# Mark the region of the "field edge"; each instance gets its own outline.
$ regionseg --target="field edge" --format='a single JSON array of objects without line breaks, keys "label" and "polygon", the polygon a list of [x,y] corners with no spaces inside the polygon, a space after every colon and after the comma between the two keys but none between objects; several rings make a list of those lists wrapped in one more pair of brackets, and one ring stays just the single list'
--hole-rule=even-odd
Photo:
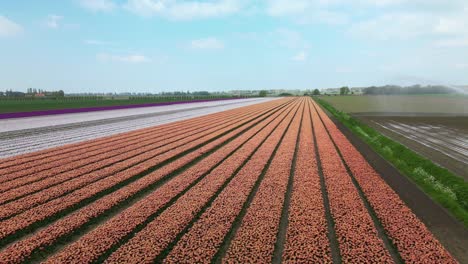
[{"label": "field edge", "polygon": [[[434,195],[435,191],[433,187],[427,185],[423,185],[415,179],[413,175],[401,171],[397,164],[386,158],[381,147],[380,149],[368,142],[366,137],[355,131],[363,128],[360,126],[365,126],[367,132],[374,129],[362,124],[357,120],[346,114],[337,110],[328,103],[317,98],[313,98],[322,108],[339,129],[346,137],[359,151],[366,159],[369,163],[382,177],[400,197],[407,205],[423,222],[429,229],[460,262],[468,261],[468,255],[463,248],[468,244],[468,213],[460,205],[451,203],[445,203],[440,201],[440,194]],[[387,138],[379,132],[375,131],[378,136]],[[387,139],[395,144],[401,145],[391,139]],[[421,157],[417,157],[428,162],[431,162]],[[453,175],[458,180],[464,180]],[[414,155],[419,155],[413,152]],[[447,169],[439,168],[443,170]]]}]

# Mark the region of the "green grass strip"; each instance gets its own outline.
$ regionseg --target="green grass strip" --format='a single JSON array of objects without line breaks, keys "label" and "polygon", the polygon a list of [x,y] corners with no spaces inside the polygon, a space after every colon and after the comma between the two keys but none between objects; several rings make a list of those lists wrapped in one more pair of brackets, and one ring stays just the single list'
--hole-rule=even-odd
[{"label": "green grass strip", "polygon": [[313,99],[329,112],[349,129],[357,136],[369,145],[375,151],[388,161],[404,175],[419,186],[425,193],[435,201],[444,207],[468,228],[468,184],[463,179],[444,168],[437,165],[401,144],[383,135],[376,130],[345,113],[336,109],[329,103],[319,98],[315,97]]},{"label": "green grass strip", "polygon": [[195,100],[209,100],[235,98],[230,96],[207,96],[179,97],[175,96],[169,97],[133,97],[121,99],[117,98],[113,99],[107,99],[98,97],[94,98],[82,97],[69,97],[44,99],[36,98],[0,98],[0,113],[28,112],[33,111],[64,109],[70,109],[90,107],[118,106],[123,105],[134,105],[150,103],[182,102],[187,102]]}]

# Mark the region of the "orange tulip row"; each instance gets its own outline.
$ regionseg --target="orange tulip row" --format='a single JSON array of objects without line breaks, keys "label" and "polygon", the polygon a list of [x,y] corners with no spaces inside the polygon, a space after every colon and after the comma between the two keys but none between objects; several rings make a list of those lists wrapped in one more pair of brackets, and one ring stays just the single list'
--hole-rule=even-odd
[{"label": "orange tulip row", "polygon": [[[64,210],[107,189],[131,178],[153,167],[158,164],[195,147],[201,144],[233,129],[240,125],[244,121],[238,121],[224,128],[197,139],[196,137],[190,142],[155,157],[152,153],[145,153],[140,157],[135,157],[120,163],[120,166],[129,168],[99,180],[92,183],[83,188],[74,190],[70,188],[73,191],[65,195],[49,201],[4,221],[2,221],[6,224],[0,225],[0,239],[32,224],[37,221],[43,220]],[[68,182],[67,185],[54,189],[58,192],[65,190],[69,184],[73,184],[81,179],[77,178],[76,181]],[[52,190],[47,190],[43,196],[56,195]],[[104,173],[109,170],[113,170],[113,167],[109,167],[102,170]],[[129,167],[130,164],[138,163],[139,160],[140,164],[132,167]],[[46,199],[38,197],[39,203]],[[32,203],[37,202],[30,198]],[[147,160],[142,163],[142,158]],[[94,175],[87,175],[88,178]]]},{"label": "orange tulip row", "polygon": [[379,238],[377,230],[369,213],[360,197],[337,152],[317,112],[313,109],[312,114],[312,120],[316,137],[325,183],[326,189],[329,199],[331,213],[334,221],[337,240],[339,244],[340,254],[343,262],[363,263],[370,260],[380,263],[392,263],[393,261],[382,240]]},{"label": "orange tulip row", "polygon": [[[210,136],[227,127],[232,128],[236,122],[249,120],[254,117],[249,116],[242,119],[238,119],[230,120],[206,129],[201,128],[201,132],[186,136],[187,135],[175,136],[176,140],[171,139],[163,140],[158,143],[151,144],[146,147],[139,148],[119,155],[115,157],[98,162],[60,174],[50,177],[47,176],[45,180],[37,182],[3,193],[0,199],[0,202],[6,202],[11,201],[18,197],[22,198],[0,206],[0,219],[17,214],[25,210],[46,202],[97,181],[131,168],[140,164],[154,164],[154,166],[173,156],[165,154],[176,149],[180,153],[194,146],[194,142],[203,142],[203,139]],[[168,158],[164,159],[159,159],[157,163],[151,163],[147,160],[153,159],[158,156]],[[24,196],[30,193],[33,195]]]},{"label": "orange tulip row", "polygon": [[344,159],[352,172],[385,229],[388,235],[396,246],[401,258],[407,263],[457,263],[450,254],[430,232],[425,226],[411,211],[398,196],[367,162],[359,152],[346,138],[331,121],[320,108],[317,107],[319,113],[325,121],[325,125],[332,135],[337,146],[342,154]]},{"label": "orange tulip row", "polygon": [[[156,129],[143,129],[147,131],[136,136],[131,136],[123,137],[122,140],[117,140],[93,146],[86,149],[62,154],[54,157],[60,159],[54,160],[51,157],[7,168],[2,171],[6,176],[0,178],[0,193],[19,186],[74,169],[109,158],[116,156],[120,154],[153,144],[159,143],[163,140],[171,139],[175,140],[178,135],[190,134],[208,128],[210,124],[226,119],[226,115],[213,119],[213,121],[205,120],[203,122],[181,125],[171,129],[162,129],[155,131],[150,131]],[[246,113],[238,113],[239,119],[241,116]]]},{"label": "orange tulip row", "polygon": [[235,235],[231,241],[223,261],[229,263],[250,263],[257,262],[264,263],[271,262],[274,250],[287,187],[290,175],[295,150],[296,142],[304,112],[304,103],[300,110],[294,117],[291,124],[282,141],[252,201]]},{"label": "orange tulip row", "polygon": [[313,137],[310,108],[312,103],[308,101],[306,112],[304,113],[296,159],[296,165],[294,169],[294,178],[289,212],[288,225],[283,255],[283,263],[303,263],[307,262],[316,263],[331,263],[331,253],[330,244],[327,235],[327,222],[325,216],[324,202],[322,198],[322,194],[315,152],[315,144]]},{"label": "orange tulip row", "polygon": [[[66,216],[55,222],[31,236],[17,242],[0,252],[0,258],[7,259],[11,262],[16,263],[23,261],[29,257],[30,255],[44,247],[53,243],[59,238],[71,233],[85,224],[92,219],[107,211],[140,191],[144,190],[148,186],[157,183],[158,181],[179,168],[189,163],[200,156],[239,134],[250,126],[256,124],[259,120],[255,119],[247,123],[225,135],[178,159],[134,182],[106,196],[71,214]],[[143,221],[147,218],[141,215],[147,210],[138,210],[137,213],[130,215],[130,219]],[[186,177],[181,177],[177,176],[176,184],[169,185],[173,188],[178,188],[181,182],[186,181]],[[161,197],[158,195],[152,199],[153,203]],[[223,132],[219,130],[219,132],[210,136],[215,137]],[[233,142],[235,147],[239,142],[236,138]],[[100,185],[93,185],[94,188],[107,187]],[[156,204],[149,202],[145,206],[152,206]],[[127,215],[123,212],[117,216],[124,216]],[[117,226],[123,227],[119,220]],[[101,242],[98,243],[102,246],[107,244]],[[101,234],[108,236],[107,232]],[[89,191],[95,191],[92,187]],[[74,257],[83,256],[81,254]],[[76,195],[69,198],[73,199]],[[172,194],[180,193],[178,191]],[[142,200],[146,202],[146,198]],[[89,249],[94,249],[90,246]],[[194,170],[189,171],[194,172]],[[86,192],[81,193],[86,194]]]},{"label": "orange tulip row", "polygon": [[[234,178],[216,198],[211,205],[203,214],[200,218],[178,242],[164,261],[168,263],[178,263],[192,261],[205,263],[209,262],[214,258],[241,211],[246,204],[247,200],[255,185],[262,182],[261,174],[268,162],[272,157],[275,148],[281,143],[281,151],[285,150],[287,142],[280,140],[285,133],[292,135],[291,128],[286,131],[289,124],[291,124],[294,113],[290,113],[287,117],[271,135]],[[301,109],[294,114],[300,118],[301,113]],[[270,167],[270,178],[274,167]],[[279,149],[274,156],[278,155]]]},{"label": "orange tulip row", "polygon": [[[21,156],[19,164],[7,158],[9,165],[0,169],[13,171],[18,178],[5,182],[19,188],[0,187],[0,220],[0,240],[5,246],[0,252],[0,260],[10,263],[30,261],[44,249],[49,249],[71,238],[79,237],[45,259],[45,263],[88,263],[92,262],[123,263],[131,262],[200,263],[216,262],[233,263],[268,263],[280,260],[286,263],[311,262],[332,263],[332,245],[329,239],[328,228],[333,228],[336,239],[337,252],[333,251],[333,257],[340,256],[342,262],[365,263],[371,262],[392,263],[399,257],[405,262],[456,263],[454,259],[338,129],[332,121],[310,98],[280,100],[124,134],[100,140],[72,145],[69,152],[64,147]],[[58,160],[47,162],[53,153],[63,155],[69,163],[59,167]],[[27,167],[43,160],[45,165],[35,170]],[[21,174],[11,163],[23,168],[28,172]],[[397,252],[390,253],[390,245],[384,240],[394,244]],[[84,162],[73,156],[82,152]],[[97,159],[93,164],[86,165],[84,160]],[[86,154],[81,146],[94,149]],[[324,201],[323,196],[328,195],[328,205]]]},{"label": "orange tulip row", "polygon": [[[33,167],[48,162],[60,160],[63,156],[73,153],[77,156],[84,154],[91,150],[95,150],[106,146],[109,144],[115,144],[122,141],[126,141],[132,138],[138,138],[146,135],[163,131],[170,134],[173,130],[177,131],[180,126],[185,127],[190,127],[190,125],[195,125],[199,123],[212,123],[215,118],[224,117],[239,113],[247,113],[242,109],[253,109],[257,107],[277,104],[280,100],[275,101],[257,105],[248,106],[203,116],[197,117],[187,120],[178,121],[150,128],[142,129],[124,133],[86,141],[52,148],[35,152],[2,159],[2,163],[0,165],[0,175],[7,175],[6,172],[11,172],[18,171]],[[284,102],[288,100],[281,100]],[[0,181],[3,182],[2,177]]]},{"label": "orange tulip row", "polygon": [[[205,194],[215,190],[230,173],[226,167],[229,166],[230,170],[235,170],[257,146],[260,138],[264,137],[273,130],[278,117],[285,114],[280,111],[253,127],[237,138],[173,179],[143,199],[100,226],[77,241],[66,247],[63,251],[49,259],[50,262],[86,262],[93,261],[116,244],[125,236],[133,232],[135,228],[145,222],[147,218],[159,211],[164,206],[199,179],[197,184],[177,200],[176,204],[190,196],[194,189],[202,190]],[[165,225],[177,225],[183,228],[183,224],[176,222],[185,213],[181,210],[175,210],[178,216],[170,219]],[[163,241],[170,241],[170,237],[164,235],[162,240],[158,240],[158,247],[163,247]],[[181,207],[186,210],[193,210],[197,206],[192,202],[190,207]],[[203,202],[203,196],[195,195],[196,201]],[[241,145],[243,146],[226,159],[229,154],[237,149]],[[170,206],[164,213],[173,210],[174,206]],[[176,230],[167,228],[175,236]],[[148,256],[155,253],[148,251],[144,253]],[[157,221],[164,216],[159,216],[153,221]],[[193,218],[189,216],[188,221]]]}]

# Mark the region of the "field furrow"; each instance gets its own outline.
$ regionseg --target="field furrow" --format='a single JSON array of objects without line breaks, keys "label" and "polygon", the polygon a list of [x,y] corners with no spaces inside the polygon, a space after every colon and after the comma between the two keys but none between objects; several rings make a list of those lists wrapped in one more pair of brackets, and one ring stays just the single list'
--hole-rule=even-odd
[{"label": "field furrow", "polygon": [[176,136],[189,134],[199,130],[208,129],[210,124],[215,124],[224,119],[243,118],[247,113],[240,113],[237,115],[221,116],[212,120],[193,124],[182,125],[169,129],[162,129],[158,131],[148,131],[144,134],[133,136],[123,137],[124,140],[111,142],[88,148],[84,152],[78,151],[60,155],[61,159],[50,161],[50,158],[39,160],[30,164],[25,164],[24,167],[20,165],[13,167],[10,170],[6,169],[1,172],[9,175],[7,177],[1,177],[0,183],[3,183],[0,189],[0,192],[31,182],[38,181],[37,177],[31,177],[31,174],[36,174],[40,172],[42,176],[47,173],[46,177],[50,176],[73,169],[108,158],[112,157],[125,152],[157,143],[165,139],[175,139]]},{"label": "field furrow", "polygon": [[[224,161],[223,165],[219,167],[212,172],[202,181],[181,197],[176,203],[166,210],[159,216],[109,257],[108,262],[125,262],[131,260],[139,261],[143,262],[152,261],[160,255],[165,249],[184,229],[211,198],[214,199],[217,191],[227,183],[226,181],[236,176],[235,173],[239,166],[243,165],[243,160],[238,160],[236,155],[231,157]],[[273,151],[276,144],[281,138],[281,132],[285,130],[297,110],[290,112],[284,121],[280,124],[262,145],[267,149],[259,149],[256,153],[260,152],[267,156],[265,162]],[[247,158],[249,153],[242,150],[237,155],[242,155]],[[141,247],[148,250],[136,252],[132,249]]]},{"label": "field furrow", "polygon": [[[155,183],[167,176],[176,176],[171,174],[199,157],[212,150],[227,140],[240,135],[242,136],[228,143],[228,148],[221,148],[216,153],[225,154],[238,146],[245,138],[254,135],[257,129],[247,130],[249,127],[255,125],[257,121],[253,121],[202,147],[196,151],[157,170],[127,186],[94,202],[89,205],[45,228],[33,236],[12,245],[1,253],[10,259],[17,261],[14,256],[28,257],[40,248],[50,245],[59,238],[71,233],[78,229],[92,219],[107,211],[118,204],[123,202],[138,193],[156,187]],[[177,190],[183,189],[183,184],[190,185],[188,177],[201,177],[207,164],[215,165],[223,157],[210,155],[206,158],[212,157],[216,159],[204,160],[198,163],[164,185],[153,194],[141,200],[118,216],[121,217],[129,216],[131,222],[126,224],[120,217],[117,222],[109,221],[110,225],[114,224],[115,233],[111,232],[112,229],[106,228],[108,224],[103,225],[104,231],[98,227],[97,232],[90,232],[90,234],[83,237],[82,240],[91,239],[97,234],[100,237],[104,236],[112,240],[112,234],[118,237],[125,234],[124,230],[130,228],[127,232],[145,220],[145,215],[151,214],[150,209],[170,199],[178,194]],[[102,250],[112,246],[112,243],[107,244],[99,243],[92,247],[92,241],[85,242],[90,244],[88,253],[92,253],[92,250]],[[274,120],[278,112],[268,117],[262,123]],[[85,254],[73,256],[76,257],[82,257],[81,261],[85,261]],[[134,216],[137,211],[140,217]],[[130,211],[134,213],[128,214],[124,212]],[[83,245],[79,243],[71,245]],[[93,254],[94,258],[99,254]],[[162,199],[168,196],[167,200]],[[69,250],[74,250],[72,246]],[[100,240],[94,240],[95,243]],[[245,134],[241,134],[245,130]]]},{"label": "field furrow", "polygon": [[[165,131],[158,133],[153,133],[146,137],[139,137],[138,139],[120,144],[116,144],[100,150],[101,154],[88,156],[84,155],[78,160],[73,162],[68,160],[69,156],[64,154],[63,160],[53,164],[48,164],[43,166],[37,166],[32,170],[25,170],[9,174],[9,181],[3,183],[0,187],[0,192],[2,192],[31,183],[35,183],[41,180],[55,176],[53,179],[56,180],[60,178],[58,174],[72,171],[73,170],[79,170],[84,174],[92,171],[95,163],[102,162],[101,168],[117,162],[123,159],[128,159],[128,154],[132,154],[136,155],[156,149],[178,141],[182,143],[182,140],[192,135],[209,132],[211,128],[216,127],[219,121],[223,120],[226,122],[237,119],[242,120],[246,116],[238,116],[234,115],[233,117],[227,117],[217,120],[210,124],[202,124],[191,130],[192,126],[182,127],[178,127],[177,132]],[[32,191],[38,189],[28,184],[28,189]],[[76,158],[75,153],[70,154],[72,159]],[[53,166],[48,169],[49,165]]]},{"label": "field furrow", "polygon": [[300,133],[298,149],[295,168],[292,195],[289,210],[289,217],[283,256],[283,262],[287,263],[312,262],[331,263],[331,250],[327,235],[327,224],[325,216],[324,202],[322,198],[319,174],[314,149],[314,143],[312,133],[310,102],[308,102],[303,121]]},{"label": "field furrow", "polygon": [[[114,143],[121,139],[126,140],[130,137],[136,136],[135,137],[147,135],[147,134],[173,128],[176,128],[181,125],[185,126],[205,121],[211,121],[206,117],[216,118],[220,116],[229,116],[236,113],[248,113],[247,109],[251,109],[251,107],[262,107],[270,104],[274,104],[277,102],[269,102],[258,105],[247,106],[217,113],[215,113],[205,116],[196,117],[188,120],[178,121],[171,123],[154,127],[142,129],[124,133],[123,134],[110,136],[89,140],[85,142],[75,143],[64,146],[55,147],[44,150],[38,151],[32,153],[22,154],[14,157],[4,158],[2,164],[0,164],[0,172],[4,169],[12,167],[22,166],[28,163],[30,167],[40,163],[33,163],[45,158],[53,160],[59,159],[61,155],[68,154],[74,152],[78,155],[81,153],[85,153],[90,147],[98,147],[102,144],[109,143]],[[19,168],[24,169],[24,167],[20,167]],[[4,173],[0,173],[1,176]]]},{"label": "field furrow", "polygon": [[[164,261],[170,263],[176,263],[187,262],[192,259],[198,262],[210,262],[218,252],[233,224],[243,208],[248,207],[248,198],[258,184],[262,181],[265,172],[272,159],[272,155],[278,146],[279,142],[276,136],[272,135],[258,150],[225,188],[188,231],[177,243]],[[279,134],[281,139],[286,131],[280,131],[284,134]],[[198,248],[204,248],[204,251],[196,250]]]},{"label": "field furrow", "polygon": [[[142,162],[141,157],[127,160],[122,162],[123,165],[128,164],[139,164],[92,183],[84,188],[75,190],[68,194],[40,205],[13,217],[1,222],[0,231],[0,239],[10,235],[21,229],[23,229],[38,221],[44,220],[72,206],[74,206],[92,198],[95,195],[110,189],[121,184],[125,184],[127,181],[138,178],[139,175],[150,170],[162,162],[170,160],[178,155],[182,155],[188,151],[192,151],[224,134],[242,125],[244,121],[238,121],[233,124],[183,145],[156,157],[150,153],[144,153],[143,155],[147,160]],[[51,193],[49,191],[44,194],[47,198]],[[59,192],[63,191],[63,187],[57,190]],[[39,197],[40,202],[46,198]]]},{"label": "field furrow", "polygon": [[294,118],[279,147],[264,178],[259,187],[252,202],[249,206],[234,237],[231,241],[228,249],[223,259],[223,262],[230,263],[244,263],[259,262],[264,263],[271,262],[277,236],[279,224],[287,186],[289,180],[291,168],[299,130],[303,116],[304,108],[303,103],[298,113]]},{"label": "field furrow", "polygon": [[[109,175],[112,175],[143,162],[151,157],[164,154],[169,151],[182,147],[188,146],[187,144],[193,141],[216,132],[218,130],[228,126],[230,121],[248,120],[249,116],[244,119],[227,120],[223,127],[217,124],[207,128],[206,130],[202,128],[200,132],[189,135],[183,135],[174,139],[164,140],[158,144],[151,144],[146,147],[136,149],[98,163],[93,163],[83,167],[72,170],[66,173],[60,174],[53,177],[45,176],[45,180],[36,182],[3,193],[0,200],[0,204],[15,200],[14,202],[0,206],[0,219],[7,217],[10,211],[17,212],[20,210],[24,210],[40,203],[45,202],[53,198],[64,194],[68,191],[81,187],[87,184],[92,183]],[[42,194],[47,191],[47,195]],[[33,195],[26,196],[28,193]],[[22,198],[18,200],[15,199]]]},{"label": "field furrow", "polygon": [[420,262],[431,263],[455,263],[454,259],[440,243],[427,229],[424,225],[411,211],[391,188],[386,184],[358,151],[346,138],[320,108],[316,106],[318,113],[323,119],[325,125],[332,135],[334,140],[342,155],[370,203],[396,247],[402,259],[407,263],[416,263]]},{"label": "field furrow", "polygon": [[[309,97],[289,97],[260,103],[181,121],[145,128],[124,133],[21,155],[0,160],[0,263],[263,263],[458,263],[451,248],[446,249],[399,196],[386,182],[392,183],[386,174],[384,178],[372,167],[355,143],[351,143],[336,123]],[[43,128],[53,131],[59,140],[97,135],[108,129],[129,130],[124,124],[106,127],[108,123],[81,131],[78,123],[69,121],[75,128],[69,133],[61,127]],[[28,147],[24,140],[39,138],[28,131],[18,131],[28,136],[16,141],[13,131],[5,149],[12,151]],[[141,125],[144,116],[136,122],[127,124]]]},{"label": "field furrow", "polygon": [[371,217],[352,182],[350,177],[335,148],[321,120],[314,109],[312,109],[312,120],[317,142],[326,188],[328,195],[332,216],[334,220],[336,234],[339,245],[341,258],[345,262],[360,263],[370,259],[380,263],[392,263],[393,261],[383,242],[379,237]]}]

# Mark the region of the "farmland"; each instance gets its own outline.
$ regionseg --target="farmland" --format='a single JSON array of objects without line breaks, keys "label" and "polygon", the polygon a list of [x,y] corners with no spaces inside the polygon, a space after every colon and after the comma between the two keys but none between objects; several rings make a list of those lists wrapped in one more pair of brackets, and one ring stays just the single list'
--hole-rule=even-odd
[{"label": "farmland", "polygon": [[352,114],[364,123],[376,129],[385,135],[399,142],[458,175],[468,181],[468,147],[467,143],[468,123],[468,96],[458,95],[412,95],[408,96],[346,96],[322,97],[339,110]]},{"label": "farmland", "polygon": [[94,97],[78,96],[80,97],[68,96],[67,97],[51,98],[36,98],[32,97],[26,98],[22,97],[18,98],[0,98],[0,114],[20,112],[45,111],[69,109],[75,109],[99,107],[105,107],[112,108],[126,106],[139,106],[144,105],[170,103],[179,102],[206,101],[220,99],[228,99],[233,97],[227,96],[155,96],[133,97],[112,96],[104,97],[92,96]]},{"label": "farmland", "polygon": [[[134,130],[177,121],[239,107],[268,101],[272,99],[266,98],[252,98],[248,99],[227,100],[204,102],[194,102],[183,104],[133,108],[134,109],[120,109],[109,111],[101,111],[65,114],[36,116],[17,118],[0,119],[0,157],[7,157],[72,143],[80,142],[117,134]],[[86,149],[89,151],[94,149]]]},{"label": "farmland", "polygon": [[0,159],[0,261],[10,263],[33,262],[56,263],[192,263],[196,262],[249,263],[295,263],[299,262],[348,263],[378,262],[383,263],[457,263],[455,257],[465,261],[467,256],[457,251],[455,256],[439,241],[359,152],[318,105],[308,97],[274,100],[164,124],[155,125],[110,136]]}]

